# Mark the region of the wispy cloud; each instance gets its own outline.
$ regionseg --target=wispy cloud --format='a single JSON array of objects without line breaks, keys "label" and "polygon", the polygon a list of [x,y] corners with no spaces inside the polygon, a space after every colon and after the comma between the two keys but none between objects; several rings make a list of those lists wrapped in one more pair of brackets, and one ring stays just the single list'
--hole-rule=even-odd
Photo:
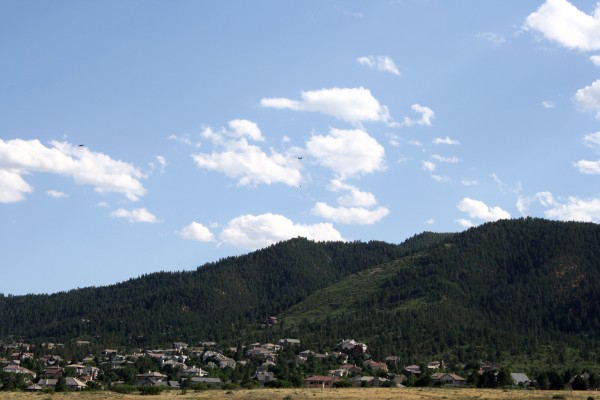
[{"label": "wispy cloud", "polygon": [[57,199],[66,198],[69,196],[65,193],[60,191],[54,190],[47,190],[45,193],[50,197]]},{"label": "wispy cloud", "polygon": [[358,64],[380,71],[387,72],[391,73],[395,75],[400,76],[400,72],[398,68],[391,57],[387,56],[376,56],[371,55],[367,56],[359,57],[356,60]]},{"label": "wispy cloud", "polygon": [[420,114],[420,118],[416,119],[408,117],[405,117],[403,121],[399,126],[411,126],[415,125],[426,126],[432,126],[432,121],[435,116],[434,111],[428,107],[418,104],[414,104],[410,107],[415,113]]},{"label": "wispy cloud", "polygon": [[431,142],[435,145],[443,145],[441,144],[448,145],[456,145],[460,144],[460,142],[456,140],[452,139],[448,136],[444,137],[446,138],[436,138]]},{"label": "wispy cloud", "polygon": [[485,40],[491,43],[495,46],[500,46],[506,43],[506,39],[502,36],[491,32],[485,32],[477,34],[477,37]]}]

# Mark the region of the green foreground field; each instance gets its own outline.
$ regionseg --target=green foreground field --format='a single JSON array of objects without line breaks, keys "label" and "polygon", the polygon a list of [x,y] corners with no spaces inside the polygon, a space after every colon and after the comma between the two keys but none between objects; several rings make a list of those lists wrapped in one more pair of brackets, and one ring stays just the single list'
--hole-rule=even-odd
[{"label": "green foreground field", "polygon": [[500,390],[464,389],[405,388],[401,389],[393,388],[346,388],[342,389],[261,389],[249,390],[193,392],[169,391],[156,396],[133,394],[120,394],[112,392],[79,392],[47,394],[43,393],[0,392],[0,399],[5,400],[105,400],[119,399],[126,400],[147,400],[151,399],[162,400],[215,399],[219,400],[240,399],[262,400],[283,399],[289,400],[314,399],[374,399],[433,400],[437,399],[452,400],[575,400],[586,400],[590,398],[600,400],[600,392],[550,391]]}]

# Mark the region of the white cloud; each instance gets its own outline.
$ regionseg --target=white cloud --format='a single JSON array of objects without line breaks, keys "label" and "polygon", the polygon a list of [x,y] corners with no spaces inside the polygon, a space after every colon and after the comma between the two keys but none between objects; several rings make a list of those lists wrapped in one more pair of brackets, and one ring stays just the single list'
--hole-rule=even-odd
[{"label": "white cloud", "polygon": [[562,204],[553,204],[554,208],[545,211],[545,216],[549,218],[555,218],[567,221],[600,222],[600,198],[587,199],[587,200],[574,197],[569,197],[566,203]]},{"label": "white cloud", "polygon": [[460,159],[454,156],[452,157],[445,157],[438,154],[435,154],[431,156],[433,159],[439,162],[455,164],[460,162]]},{"label": "white cloud", "polygon": [[176,232],[179,236],[185,239],[203,242],[210,242],[214,240],[214,236],[208,228],[200,223],[194,221],[188,225],[182,228]]},{"label": "white cloud", "polygon": [[558,204],[554,198],[551,192],[537,192],[534,196],[530,197],[520,196],[517,200],[516,206],[518,210],[522,215],[526,215],[528,211],[531,204],[536,201],[543,205],[545,207],[553,206]]},{"label": "white cloud", "polygon": [[264,138],[257,124],[251,121],[242,119],[236,119],[228,122],[228,124],[232,130],[231,129],[231,134],[236,137],[240,137],[247,136],[256,141],[264,141]]},{"label": "white cloud", "polygon": [[479,182],[476,180],[462,179],[461,182],[464,186],[471,186],[478,185]]},{"label": "white cloud", "polygon": [[428,219],[425,222],[425,224],[429,225],[433,225],[435,222],[436,221],[432,218]]},{"label": "white cloud", "polygon": [[468,214],[470,218],[476,218],[488,222],[503,219],[510,219],[511,215],[506,211],[499,207],[490,207],[481,201],[468,198],[464,198],[458,203],[457,207],[460,211]]},{"label": "white cloud", "polygon": [[381,105],[368,89],[361,87],[357,88],[332,88],[313,91],[304,91],[301,93],[302,101],[297,101],[285,98],[262,98],[260,104],[265,107],[302,111],[317,112],[337,118],[355,124],[367,121],[379,121],[386,122],[390,119],[387,107]]},{"label": "white cloud", "polygon": [[431,172],[435,171],[436,167],[437,167],[436,164],[430,161],[424,161],[426,160],[422,161],[422,165],[423,169],[429,172]]},{"label": "white cloud", "polygon": [[168,161],[167,160],[164,156],[158,155],[157,154],[156,159],[160,166],[160,172],[163,173],[164,173],[167,165],[168,165]]},{"label": "white cloud", "polygon": [[595,113],[596,118],[600,118],[600,80],[596,80],[590,85],[578,90],[577,91],[574,97],[574,100],[576,104],[582,111],[586,111],[590,112]]},{"label": "white cloud", "polygon": [[50,197],[58,199],[67,197],[69,196],[65,193],[60,191],[52,190],[48,190],[44,193]]},{"label": "white cloud", "polygon": [[315,215],[340,223],[346,224],[369,225],[376,223],[389,214],[389,210],[385,207],[379,207],[376,209],[372,210],[362,207],[333,207],[323,202],[317,202],[311,212]]},{"label": "white cloud", "polygon": [[343,130],[332,128],[327,136],[315,135],[310,138],[306,145],[307,151],[310,155],[316,159],[318,164],[330,169],[339,175],[343,179],[352,176],[364,174],[385,169],[385,150],[376,140],[366,132],[361,130]]},{"label": "white cloud", "polygon": [[370,207],[376,205],[377,201],[375,197],[372,193],[359,190],[359,189],[352,185],[347,184],[337,179],[335,179],[330,182],[329,189],[334,192],[348,191],[349,193],[338,198],[337,200],[340,205],[350,207],[354,206],[365,207]]},{"label": "white cloud", "polygon": [[589,134],[584,136],[583,140],[585,145],[593,149],[598,152],[600,152],[600,132],[596,132],[596,133]]},{"label": "white cloud", "polygon": [[22,175],[36,172],[49,173],[71,177],[76,183],[94,185],[97,192],[116,192],[124,194],[129,200],[135,201],[145,194],[145,190],[140,181],[145,176],[139,169],[128,163],[113,159],[103,153],[93,152],[84,147],[75,146],[67,142],[51,141],[51,147],[46,147],[38,140],[25,140],[17,139],[6,141],[0,140],[0,167],[2,184],[6,193],[0,197],[6,202],[24,200],[24,193],[30,193],[32,189],[23,179]]},{"label": "white cloud", "polygon": [[547,109],[551,109],[555,108],[556,105],[555,102],[544,100],[546,101],[542,101],[542,106]]},{"label": "white cloud", "polygon": [[0,203],[9,203],[21,201],[25,199],[25,195],[33,192],[33,188],[22,178],[20,172],[13,170],[0,168]]},{"label": "white cloud", "polygon": [[360,64],[369,67],[369,68],[391,73],[399,76],[400,72],[398,68],[390,56],[378,56],[368,55],[370,56],[359,57],[355,60]]},{"label": "white cloud", "polygon": [[422,116],[418,119],[414,119],[407,117],[405,117],[401,125],[402,126],[411,126],[415,125],[428,126],[432,126],[432,120],[435,116],[433,110],[428,107],[417,104],[412,104],[411,109]]},{"label": "white cloud", "polygon": [[184,144],[187,145],[195,147],[201,147],[201,143],[199,142],[193,142],[189,134],[180,135],[180,136],[173,134],[172,134],[167,137],[168,140],[176,141]]},{"label": "white cloud", "polygon": [[460,225],[466,228],[469,228],[475,226],[475,224],[471,221],[467,219],[457,219],[456,222]]},{"label": "white cloud", "polygon": [[600,6],[596,5],[593,15],[589,15],[585,13],[577,8],[567,0],[548,0],[539,7],[537,11],[529,15],[526,20],[524,26],[525,29],[531,29],[542,33],[545,38],[556,42],[565,47],[582,51],[590,51],[600,49]]},{"label": "white cloud", "polygon": [[578,160],[580,161],[576,162],[576,167],[578,168],[579,172],[585,174],[596,175],[600,174],[600,160],[596,161],[582,160]]},{"label": "white cloud", "polygon": [[133,223],[145,222],[146,223],[156,223],[160,221],[154,216],[150,211],[145,208],[141,208],[130,210],[119,208],[111,213],[111,216],[117,218],[124,218]]},{"label": "white cloud", "polygon": [[594,55],[590,57],[590,60],[594,65],[599,66],[600,66],[600,55]]},{"label": "white cloud", "polygon": [[449,145],[456,145],[460,144],[460,142],[451,138],[447,136],[444,138],[435,138],[432,143],[436,145],[444,144]]},{"label": "white cloud", "polygon": [[244,135],[256,140],[264,140],[256,124],[246,120],[234,120],[229,122],[232,131],[223,130],[216,132],[209,128],[204,129],[202,136],[212,141],[215,146],[222,148],[211,153],[197,153],[192,155],[193,160],[199,168],[221,172],[231,178],[237,178],[240,186],[255,186],[259,184],[267,184],[282,183],[292,186],[298,186],[302,179],[300,171],[301,165],[296,156],[281,154],[271,149],[271,154],[267,154],[257,146],[249,144]]},{"label": "white cloud", "polygon": [[503,37],[497,34],[490,32],[485,32],[477,35],[477,37],[487,40],[495,46],[499,46],[505,43],[506,39]]},{"label": "white cloud", "polygon": [[450,177],[441,175],[433,174],[431,176],[436,182],[443,183],[448,183],[452,181],[452,180]]},{"label": "white cloud", "polygon": [[317,202],[311,211],[313,214],[339,223],[364,225],[373,224],[377,222],[389,214],[389,210],[385,207],[379,207],[376,209],[370,209],[378,203],[375,197],[372,193],[362,191],[352,185],[347,184],[338,179],[335,179],[330,182],[328,189],[334,192],[347,191],[346,195],[338,197],[337,201],[340,206],[336,207],[330,206],[323,202]]},{"label": "white cloud", "polygon": [[329,223],[322,223],[309,225],[297,224],[284,216],[277,214],[268,213],[259,215],[243,215],[233,219],[228,223],[227,227],[222,230],[220,237],[222,242],[238,247],[253,249],[262,248],[280,241],[290,239],[296,237],[305,237],[308,239],[318,241],[340,241],[344,240],[339,232]]}]

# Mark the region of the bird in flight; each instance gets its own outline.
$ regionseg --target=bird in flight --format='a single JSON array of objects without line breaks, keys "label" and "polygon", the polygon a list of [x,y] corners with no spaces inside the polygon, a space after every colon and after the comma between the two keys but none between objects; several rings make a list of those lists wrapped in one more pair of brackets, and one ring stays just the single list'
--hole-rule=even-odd
[{"label": "bird in flight", "polygon": [[301,160],[304,158],[302,156],[298,156],[298,159]]},{"label": "bird in flight", "polygon": [[79,144],[78,147],[84,147],[84,144]]}]

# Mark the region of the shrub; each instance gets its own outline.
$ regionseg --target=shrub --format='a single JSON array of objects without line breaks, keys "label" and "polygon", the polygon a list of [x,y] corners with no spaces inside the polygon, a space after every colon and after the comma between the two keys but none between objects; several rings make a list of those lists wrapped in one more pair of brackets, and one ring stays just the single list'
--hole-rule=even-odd
[{"label": "shrub", "polygon": [[133,393],[135,389],[133,386],[129,385],[116,385],[111,387],[110,386],[110,390],[121,394],[129,394]]}]

